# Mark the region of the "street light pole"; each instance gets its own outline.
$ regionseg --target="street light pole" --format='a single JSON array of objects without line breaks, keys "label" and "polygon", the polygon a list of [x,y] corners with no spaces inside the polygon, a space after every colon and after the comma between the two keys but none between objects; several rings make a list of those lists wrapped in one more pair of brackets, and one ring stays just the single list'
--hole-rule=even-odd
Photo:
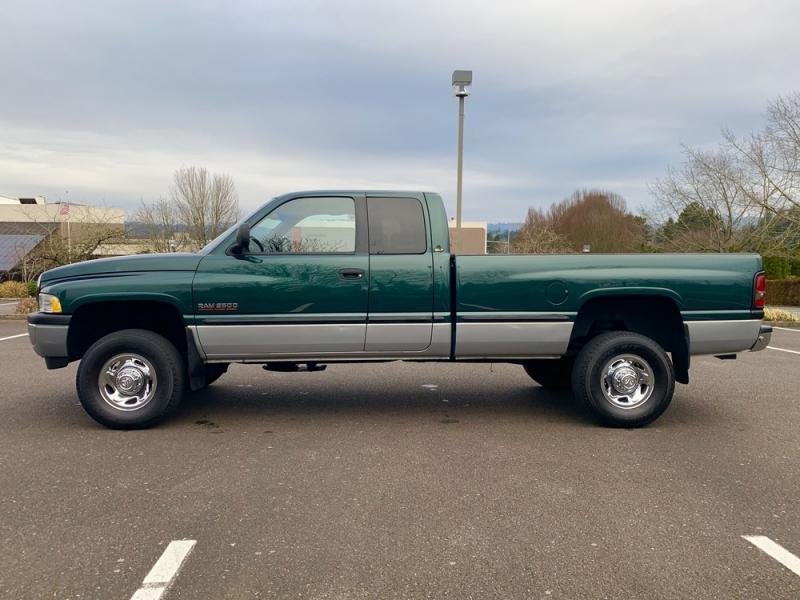
[{"label": "street light pole", "polygon": [[472,71],[462,70],[455,70],[452,76],[452,84],[454,88],[455,94],[459,101],[457,164],[457,196],[456,219],[456,228],[460,236],[462,224],[463,154],[463,136],[465,99],[469,94],[466,88],[472,84]]},{"label": "street light pole", "polygon": [[460,232],[462,225],[462,216],[463,162],[463,141],[464,115],[465,95],[458,95],[459,105],[458,133],[457,182],[457,198],[456,221],[456,227]]}]

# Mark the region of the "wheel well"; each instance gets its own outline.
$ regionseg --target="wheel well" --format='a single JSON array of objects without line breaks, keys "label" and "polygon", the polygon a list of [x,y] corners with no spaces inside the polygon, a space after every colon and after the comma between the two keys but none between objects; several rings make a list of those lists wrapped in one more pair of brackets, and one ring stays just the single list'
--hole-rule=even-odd
[{"label": "wheel well", "polygon": [[575,355],[585,343],[597,335],[609,331],[630,331],[644,335],[654,340],[666,351],[671,353],[677,381],[688,384],[689,354],[688,341],[682,317],[675,302],[667,297],[648,295],[630,295],[628,296],[607,296],[591,299],[580,307],[572,332],[568,352]]},{"label": "wheel well", "polygon": [[112,332],[132,328],[149,330],[166,337],[184,357],[187,351],[186,332],[182,316],[178,310],[170,304],[154,301],[111,301],[86,304],[78,308],[71,318],[67,341],[69,357],[73,360],[81,358],[86,351],[95,341]]}]

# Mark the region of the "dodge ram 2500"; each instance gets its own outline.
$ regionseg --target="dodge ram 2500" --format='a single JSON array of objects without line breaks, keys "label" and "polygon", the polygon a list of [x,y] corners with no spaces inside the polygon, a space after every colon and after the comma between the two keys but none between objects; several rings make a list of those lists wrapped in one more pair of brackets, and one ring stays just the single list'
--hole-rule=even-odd
[{"label": "dodge ram 2500", "polygon": [[198,252],[132,256],[88,261],[52,269],[40,277],[39,311],[28,316],[29,340],[51,370],[77,360],[77,394],[84,408],[96,421],[113,428],[151,427],[175,409],[186,390],[199,390],[223,375],[231,362],[263,364],[268,370],[320,370],[327,363],[397,360],[420,361],[498,361],[520,364],[532,379],[544,387],[567,388],[605,424],[630,427],[648,424],[669,406],[676,381],[688,384],[691,355],[733,356],[738,352],[763,349],[769,342],[771,328],[762,324],[765,282],[758,254],[677,254],[453,255],[443,201],[437,194],[416,192],[315,191],[287,194],[271,201]]}]

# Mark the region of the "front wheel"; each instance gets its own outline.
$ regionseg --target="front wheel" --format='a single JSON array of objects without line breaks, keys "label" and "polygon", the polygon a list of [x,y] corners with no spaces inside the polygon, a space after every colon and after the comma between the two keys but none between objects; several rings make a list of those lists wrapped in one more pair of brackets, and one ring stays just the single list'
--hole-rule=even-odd
[{"label": "front wheel", "polygon": [[675,379],[673,367],[665,351],[655,341],[642,335],[628,332],[610,332],[599,335],[588,342],[578,353],[572,375],[572,385],[573,395],[584,403],[605,424],[617,427],[638,427],[648,424],[660,416],[670,404],[674,391]]},{"label": "front wheel", "polygon": [[77,392],[81,403],[89,415],[98,422],[112,429],[140,429],[155,425],[177,407],[183,394],[185,377],[183,360],[176,348],[165,338],[149,330],[128,329],[108,334],[93,344],[85,353],[78,368],[76,379]]}]

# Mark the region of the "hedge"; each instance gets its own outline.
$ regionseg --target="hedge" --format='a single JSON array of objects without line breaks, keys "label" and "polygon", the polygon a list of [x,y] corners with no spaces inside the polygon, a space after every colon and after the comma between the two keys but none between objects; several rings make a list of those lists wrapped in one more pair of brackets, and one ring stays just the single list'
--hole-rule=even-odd
[{"label": "hedge", "polygon": [[774,280],[767,279],[767,286],[766,301],[769,306],[800,306],[800,278],[792,278],[788,279]]},{"label": "hedge", "polygon": [[789,260],[790,266],[790,272],[791,276],[796,277],[800,277],[800,257],[796,257]]},{"label": "hedge", "polygon": [[788,258],[784,256],[763,256],[763,267],[767,278],[770,279],[779,280],[787,278],[790,274],[790,262]]}]

